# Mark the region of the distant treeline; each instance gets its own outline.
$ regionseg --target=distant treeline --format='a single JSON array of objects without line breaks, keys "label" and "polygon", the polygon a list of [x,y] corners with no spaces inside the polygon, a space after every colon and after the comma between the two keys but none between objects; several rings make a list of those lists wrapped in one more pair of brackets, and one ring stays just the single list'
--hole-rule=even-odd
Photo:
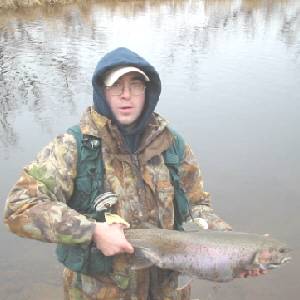
[{"label": "distant treeline", "polygon": [[76,2],[76,0],[75,1],[73,0],[0,0],[0,9],[15,9],[23,7],[29,7],[46,5],[61,4],[68,4],[66,3]]}]

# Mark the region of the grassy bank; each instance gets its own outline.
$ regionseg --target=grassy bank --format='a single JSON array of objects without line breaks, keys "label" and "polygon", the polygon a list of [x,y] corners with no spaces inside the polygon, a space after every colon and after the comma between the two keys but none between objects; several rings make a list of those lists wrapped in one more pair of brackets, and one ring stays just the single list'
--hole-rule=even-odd
[{"label": "grassy bank", "polygon": [[62,4],[67,4],[72,2],[76,2],[76,0],[75,1],[71,0],[0,0],[0,9],[15,9],[23,7],[30,7],[47,5]]}]

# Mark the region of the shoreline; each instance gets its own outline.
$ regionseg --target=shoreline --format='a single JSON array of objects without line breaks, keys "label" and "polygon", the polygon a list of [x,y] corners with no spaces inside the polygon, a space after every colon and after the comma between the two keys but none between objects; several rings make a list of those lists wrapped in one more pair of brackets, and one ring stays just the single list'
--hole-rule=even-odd
[{"label": "shoreline", "polygon": [[0,12],[6,10],[15,10],[25,8],[43,7],[50,6],[61,5],[65,5],[74,3],[79,2],[84,2],[86,1],[74,0],[0,0]]}]

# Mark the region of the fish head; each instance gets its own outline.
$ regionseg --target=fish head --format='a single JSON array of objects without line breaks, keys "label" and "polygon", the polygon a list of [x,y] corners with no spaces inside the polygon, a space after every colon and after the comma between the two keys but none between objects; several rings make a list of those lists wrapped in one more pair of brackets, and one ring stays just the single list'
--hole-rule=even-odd
[{"label": "fish head", "polygon": [[288,246],[276,240],[268,239],[261,248],[255,255],[254,259],[253,264],[264,270],[277,268],[278,267],[290,261],[291,259],[291,249],[287,247]]}]

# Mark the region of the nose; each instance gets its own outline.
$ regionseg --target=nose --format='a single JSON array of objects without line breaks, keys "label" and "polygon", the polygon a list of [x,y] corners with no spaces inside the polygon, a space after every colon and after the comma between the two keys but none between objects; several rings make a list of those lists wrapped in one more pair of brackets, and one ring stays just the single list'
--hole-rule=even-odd
[{"label": "nose", "polygon": [[131,95],[130,86],[128,84],[124,84],[121,96],[121,98],[125,99],[129,99]]}]

